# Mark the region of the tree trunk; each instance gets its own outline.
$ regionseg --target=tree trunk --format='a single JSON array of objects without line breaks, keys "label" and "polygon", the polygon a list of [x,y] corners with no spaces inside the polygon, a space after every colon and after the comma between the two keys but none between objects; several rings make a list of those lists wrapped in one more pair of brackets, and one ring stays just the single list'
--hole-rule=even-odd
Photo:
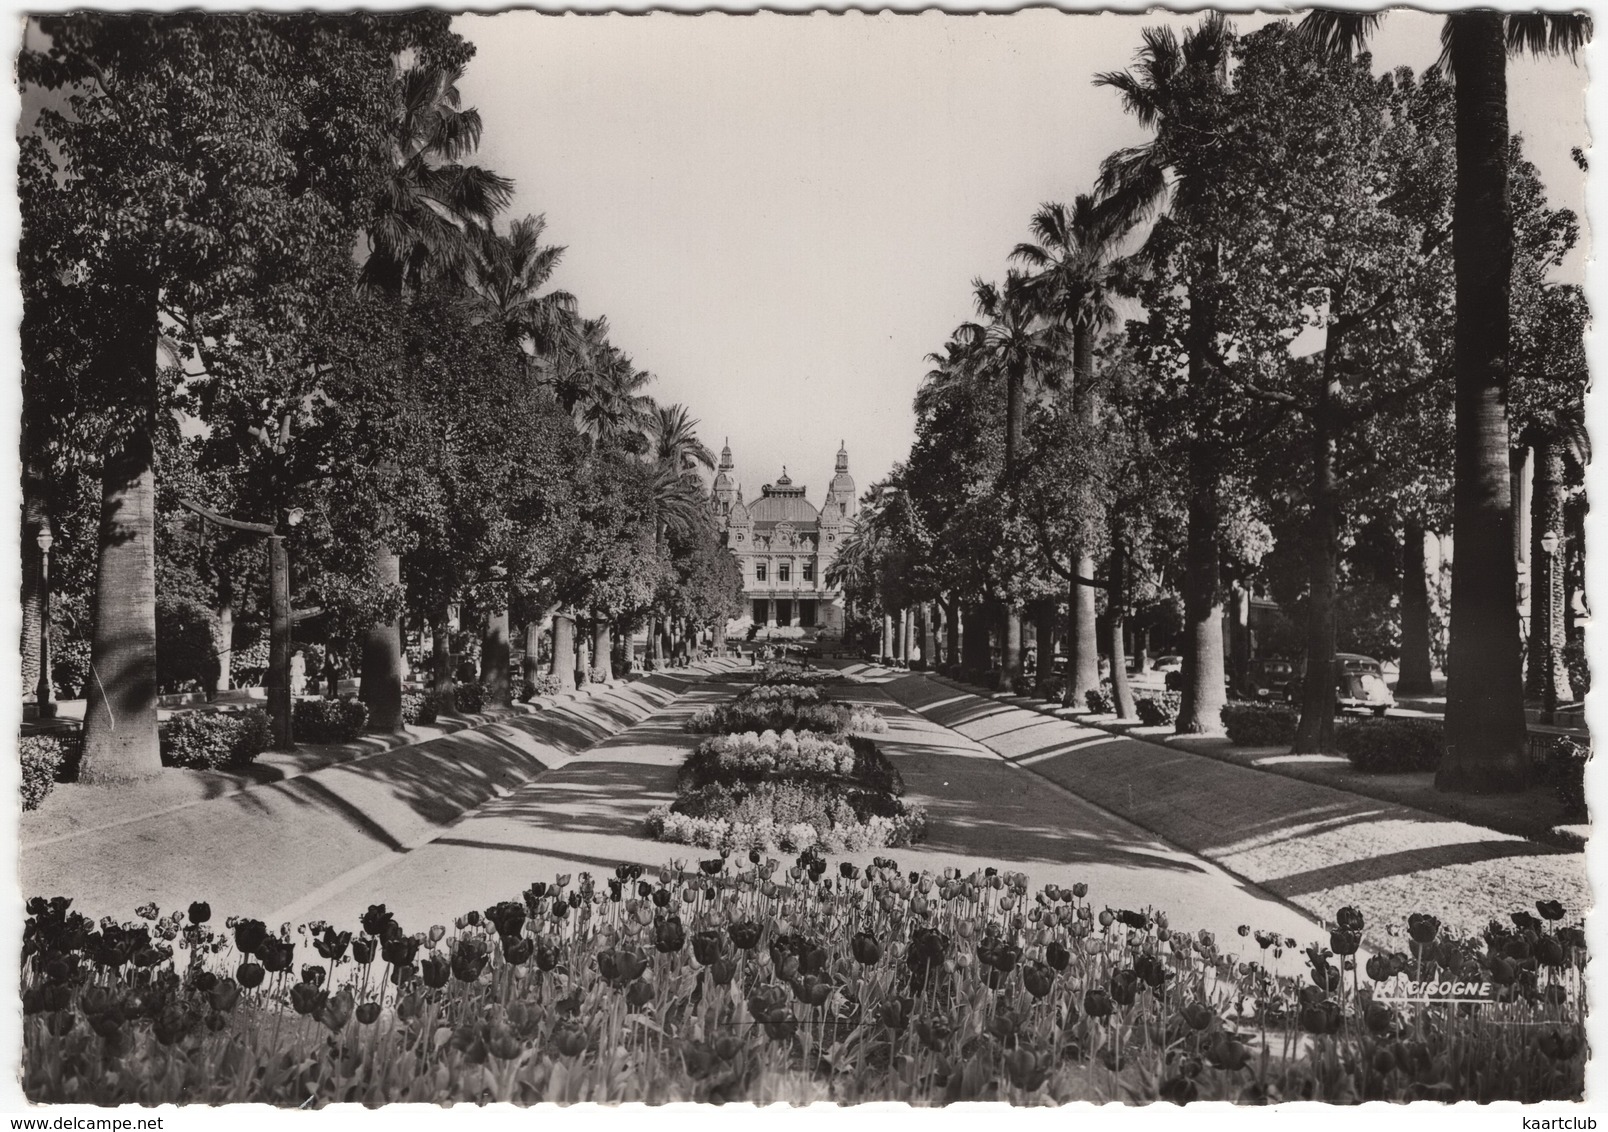
[{"label": "tree trunk", "polygon": [[540,674],[541,623],[533,617],[525,626],[524,641],[524,655],[522,663],[522,673],[525,684],[533,689]]},{"label": "tree trunk", "polygon": [[[1074,583],[1069,592],[1072,604],[1069,609],[1068,666],[1067,702],[1077,707],[1085,706],[1087,692],[1100,688],[1096,595],[1095,588]],[[1094,388],[1093,337],[1092,328],[1080,322],[1074,326],[1073,361],[1076,412],[1087,436],[1091,434],[1099,413],[1099,398]],[[1095,568],[1092,558],[1075,547],[1070,557],[1075,564],[1075,573],[1080,577],[1093,580]]]},{"label": "tree trunk", "polygon": [[1334,750],[1334,722],[1339,674],[1336,664],[1336,593],[1339,556],[1333,409],[1338,387],[1336,372],[1338,344],[1332,338],[1325,351],[1323,383],[1312,414],[1312,483],[1306,545],[1308,596],[1306,647],[1306,669],[1302,693],[1302,709],[1292,753],[1328,753]]},{"label": "tree trunk", "polygon": [[1187,525],[1185,595],[1185,640],[1183,652],[1183,686],[1176,730],[1180,734],[1214,733],[1221,732],[1221,708],[1226,701],[1222,628],[1223,608],[1219,575],[1220,504],[1216,462],[1206,450],[1205,442],[1197,441],[1191,451],[1191,484]]},{"label": "tree trunk", "polygon": [[1020,455],[1020,446],[1025,418],[1025,400],[1023,396],[1023,385],[1025,374],[1022,366],[1012,363],[1007,370],[1006,390],[1007,396],[1003,475],[1005,490],[1009,493],[1014,491],[1017,466]]},{"label": "tree trunk", "polygon": [[481,681],[487,692],[488,706],[507,707],[510,703],[510,670],[509,615],[505,597],[498,595],[497,603],[487,614],[481,654]]},{"label": "tree trunk", "polygon": [[1036,659],[1037,681],[1041,684],[1053,676],[1056,612],[1056,601],[1052,598],[1046,598],[1037,603],[1035,620],[1036,636]]},{"label": "tree trunk", "polygon": [[[358,698],[369,708],[368,729],[387,733],[402,728],[402,624],[399,618],[376,622],[364,633]],[[377,587],[393,588],[401,584],[400,557],[382,544],[375,548],[373,560],[374,581]]]},{"label": "tree trunk", "polygon": [[958,601],[952,599],[950,603],[943,607],[944,611],[946,642],[944,661],[951,665],[959,663],[961,634],[960,607]]},{"label": "tree trunk", "polygon": [[558,678],[560,690],[574,688],[574,663],[575,649],[573,620],[565,614],[555,613],[552,622],[552,649],[550,674]]},{"label": "tree trunk", "polygon": [[593,637],[592,664],[593,674],[605,682],[613,679],[611,627],[609,620],[605,617],[594,614],[593,625]]},{"label": "tree trunk", "polygon": [[1404,526],[1402,554],[1401,604],[1402,616],[1402,651],[1398,683],[1395,690],[1397,695],[1433,695],[1430,612],[1425,551],[1425,533],[1422,523],[1409,519]]},{"label": "tree trunk", "polygon": [[1111,552],[1109,558],[1110,588],[1108,592],[1108,608],[1110,640],[1110,656],[1114,699],[1119,720],[1137,719],[1134,698],[1128,681],[1125,644],[1127,592],[1127,561],[1126,534],[1114,509]]},{"label": "tree trunk", "polygon": [[1008,691],[1014,691],[1014,681],[1022,675],[1022,622],[1020,610],[1012,605],[1004,604],[1002,610],[1001,626],[1002,630],[1001,686]]},{"label": "tree trunk", "polygon": [[447,605],[442,605],[433,624],[433,690],[437,711],[442,714],[452,715],[457,713],[456,684],[451,662],[451,636]]},{"label": "tree trunk", "polygon": [[[157,717],[154,521],[155,498],[154,455],[150,432],[140,427],[104,462],[93,627],[79,780],[84,783],[117,783],[152,776],[161,770]],[[151,320],[150,366],[155,364],[155,318]]]},{"label": "tree trunk", "polygon": [[1447,751],[1435,780],[1440,790],[1479,793],[1511,792],[1525,788],[1528,769],[1519,628],[1515,623],[1515,572],[1507,404],[1512,229],[1507,162],[1509,139],[1506,93],[1504,15],[1490,10],[1450,13],[1450,58],[1456,75],[1457,182],[1454,211],[1456,414],[1452,591],[1446,720]]},{"label": "tree trunk", "polygon": [[23,697],[29,701],[35,697],[39,680],[41,656],[40,644],[43,609],[42,575],[41,568],[43,554],[36,541],[42,525],[48,521],[45,475],[35,462],[29,460],[24,467],[23,486],[21,564],[22,592],[21,660]]},{"label": "tree trunk", "polygon": [[[1562,650],[1566,642],[1563,610],[1567,592],[1564,582],[1567,543],[1565,539],[1563,453],[1554,436],[1542,434],[1536,447],[1534,489],[1531,499],[1533,511],[1530,554],[1532,586],[1527,691],[1539,699],[1547,693],[1547,672],[1550,664],[1556,701],[1567,704],[1575,698]],[[1558,538],[1558,545],[1549,556],[1541,540],[1549,532]]]},{"label": "tree trunk", "polygon": [[218,582],[218,593],[213,630],[213,658],[208,672],[209,686],[206,690],[208,700],[213,701],[230,688],[232,668],[232,646],[234,622],[233,611],[233,585],[228,573],[220,574]]}]

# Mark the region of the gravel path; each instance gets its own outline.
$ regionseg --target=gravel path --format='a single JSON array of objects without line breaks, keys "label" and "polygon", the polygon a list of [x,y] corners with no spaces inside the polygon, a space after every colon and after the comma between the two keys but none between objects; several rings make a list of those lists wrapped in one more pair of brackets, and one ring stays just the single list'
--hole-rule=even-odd
[{"label": "gravel path", "polygon": [[1475,933],[1489,920],[1549,898],[1561,901],[1574,917],[1592,906],[1583,855],[1390,803],[1205,757],[1179,748],[1119,736],[969,694],[923,676],[910,675],[872,686],[934,721],[974,739],[1037,776],[1150,829],[1321,918],[1348,904],[1363,910],[1376,946],[1399,946],[1382,933],[1385,924],[1403,924],[1409,912],[1430,912],[1458,932]]}]

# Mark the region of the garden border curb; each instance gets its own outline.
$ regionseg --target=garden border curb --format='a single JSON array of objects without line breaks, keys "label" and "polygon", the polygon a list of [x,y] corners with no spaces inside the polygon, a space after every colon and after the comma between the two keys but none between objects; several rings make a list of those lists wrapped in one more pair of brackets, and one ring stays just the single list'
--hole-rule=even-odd
[{"label": "garden border curb", "polygon": [[[1373,789],[1360,789],[1350,783],[1339,784],[1318,776],[1301,772],[1302,763],[1255,764],[1243,762],[1213,750],[1195,746],[1193,740],[1219,737],[1142,734],[1145,728],[1140,724],[1100,718],[1076,708],[1006,692],[992,692],[933,672],[911,673],[974,696],[1064,720],[1175,751],[1350,793],[1354,795],[1409,808],[1557,848],[1583,852],[1590,836],[1582,836],[1565,827],[1494,816],[1481,807],[1466,808],[1451,797],[1430,799],[1429,805],[1418,794],[1392,789],[1388,783],[1371,784]],[[1257,749],[1232,745],[1234,750],[1247,751]]]}]

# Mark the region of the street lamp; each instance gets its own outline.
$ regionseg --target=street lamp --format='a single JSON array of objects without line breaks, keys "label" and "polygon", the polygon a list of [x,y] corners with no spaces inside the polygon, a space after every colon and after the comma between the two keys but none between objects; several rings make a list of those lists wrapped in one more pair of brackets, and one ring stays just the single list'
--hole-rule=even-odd
[{"label": "street lamp", "polygon": [[56,715],[51,676],[51,598],[49,565],[53,534],[48,520],[42,518],[36,540],[40,553],[40,633],[39,674],[36,692],[36,708],[38,719],[52,718]]},{"label": "street lamp", "polygon": [[1555,586],[1556,554],[1559,544],[1559,537],[1555,531],[1547,530],[1539,541],[1545,560],[1544,632],[1545,636],[1543,654],[1545,669],[1543,689],[1544,698],[1541,722],[1548,725],[1555,724],[1558,701],[1556,673],[1557,657],[1557,621],[1559,612]]}]

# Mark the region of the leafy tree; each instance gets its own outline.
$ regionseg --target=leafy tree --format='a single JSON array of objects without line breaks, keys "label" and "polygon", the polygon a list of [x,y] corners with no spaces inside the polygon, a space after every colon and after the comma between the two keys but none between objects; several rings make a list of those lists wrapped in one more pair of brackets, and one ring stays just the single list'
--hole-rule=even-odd
[{"label": "leafy tree", "polygon": [[[1457,169],[1453,243],[1456,283],[1455,379],[1456,399],[1456,455],[1451,663],[1447,693],[1447,753],[1436,776],[1438,789],[1491,794],[1522,789],[1529,779],[1520,653],[1514,631],[1512,597],[1516,588],[1509,458],[1508,400],[1513,242],[1506,70],[1508,54],[1519,51],[1571,55],[1591,36],[1592,19],[1582,14],[1515,13],[1481,10],[1448,14],[1445,59],[1455,77]],[[1380,15],[1322,10],[1307,16],[1303,26],[1314,39],[1336,53],[1351,53],[1380,21]]]},{"label": "leafy tree", "polygon": [[[71,292],[86,340],[62,352],[51,335],[34,342],[33,368],[43,380],[70,380],[99,431],[105,453],[92,656],[81,779],[107,782],[149,774],[159,768],[155,704],[155,434],[166,388],[175,376],[158,362],[158,334],[166,324],[187,358],[228,341],[211,336],[209,318],[251,307],[264,323],[296,323],[320,298],[307,292],[308,263],[329,247],[347,244],[370,191],[381,145],[392,55],[445,34],[445,15],[136,15],[76,13],[36,21],[49,46],[24,50],[18,63],[22,83],[64,92],[65,106],[40,111],[35,130],[23,139],[19,189],[34,262],[52,265],[53,283]],[[52,285],[24,279],[25,302],[44,302]]]}]

